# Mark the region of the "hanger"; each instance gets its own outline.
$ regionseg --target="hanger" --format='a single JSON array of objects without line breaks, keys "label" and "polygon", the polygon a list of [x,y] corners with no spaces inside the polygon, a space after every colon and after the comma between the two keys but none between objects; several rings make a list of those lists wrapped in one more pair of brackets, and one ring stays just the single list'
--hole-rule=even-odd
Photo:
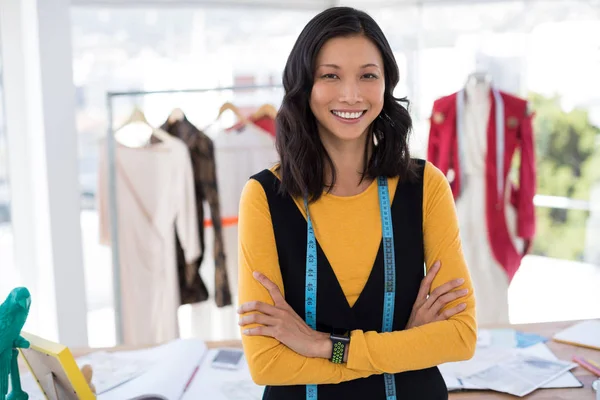
[{"label": "hanger", "polygon": [[150,127],[152,126],[148,123],[148,122],[142,110],[137,106],[135,106],[132,111],[132,112],[128,118],[115,132],[120,130],[126,126],[132,124],[136,123],[146,125]]},{"label": "hanger", "polygon": [[236,106],[229,102],[225,102],[221,107],[218,114],[217,119],[218,120],[225,111],[230,110],[235,114],[239,121],[245,124],[250,122],[239,110]]},{"label": "hanger", "polygon": [[264,104],[253,114],[251,118],[252,120],[256,120],[260,119],[264,117],[267,117],[273,120],[275,120],[277,115],[277,111],[273,105],[269,104]]},{"label": "hanger", "polygon": [[173,124],[179,121],[182,121],[185,117],[184,113],[183,112],[180,108],[174,108],[168,118],[168,124]]},{"label": "hanger", "polygon": [[[128,119],[114,132],[115,136],[120,136],[124,137],[135,133],[135,136],[143,137],[147,136],[146,142],[150,140],[150,136],[154,136],[161,141],[170,140],[169,134],[160,129],[153,127],[147,120],[142,110],[137,106],[135,106]],[[142,135],[141,130],[145,130],[148,132],[143,134]]]}]

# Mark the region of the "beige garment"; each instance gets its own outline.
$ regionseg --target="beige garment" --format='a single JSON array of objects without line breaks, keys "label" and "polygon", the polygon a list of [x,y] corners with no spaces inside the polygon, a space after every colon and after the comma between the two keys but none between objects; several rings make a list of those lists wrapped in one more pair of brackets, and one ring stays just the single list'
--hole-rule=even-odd
[{"label": "beige garment", "polygon": [[[468,82],[466,89],[466,98],[464,112],[464,158],[463,162],[465,179],[461,194],[456,203],[463,250],[472,278],[476,299],[477,320],[479,325],[509,323],[509,315],[508,294],[509,282],[507,274],[494,257],[489,242],[486,212],[486,175],[485,160],[487,149],[487,132],[490,110],[490,85]],[[505,197],[507,226],[516,249],[522,249],[523,245],[516,236],[516,212],[509,199],[507,190]]]},{"label": "beige garment", "polygon": [[[224,218],[237,217],[242,190],[250,177],[255,174],[276,164],[278,159],[273,136],[254,124],[249,124],[238,130],[222,130],[210,132],[215,148],[215,162],[217,170],[217,180],[221,213]],[[239,338],[240,332],[237,313],[238,261],[238,228],[237,223],[233,225],[227,225],[223,227],[224,248],[227,255],[227,271],[234,300],[234,306],[229,307],[217,308],[205,303],[193,305],[191,313],[192,334],[205,340],[218,340]],[[212,228],[206,230],[207,253],[204,257],[204,264],[210,263],[212,250],[211,245],[213,232]],[[201,274],[210,291],[214,290],[209,286],[213,281],[211,274],[212,268],[202,268]]]},{"label": "beige garment", "polygon": [[[162,138],[162,142],[142,148],[130,148],[117,144],[115,154],[119,257],[121,285],[122,316],[124,344],[131,345],[155,344],[179,337],[177,311],[180,304],[175,247],[174,226],[182,244],[187,262],[192,263],[198,258],[200,253],[194,185],[191,162],[188,149],[181,140],[174,138]],[[106,146],[101,146],[98,195],[99,199],[100,241],[110,245],[110,216],[109,209]]]}]

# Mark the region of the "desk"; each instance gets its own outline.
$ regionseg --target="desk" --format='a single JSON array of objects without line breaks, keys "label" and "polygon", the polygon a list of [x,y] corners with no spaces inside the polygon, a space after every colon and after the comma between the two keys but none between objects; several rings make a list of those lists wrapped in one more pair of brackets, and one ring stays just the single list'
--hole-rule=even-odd
[{"label": "desk", "polygon": [[[571,371],[584,384],[584,388],[558,389],[539,389],[524,398],[529,400],[595,400],[595,394],[590,387],[596,377],[585,369],[578,367]],[[530,333],[535,333],[550,338],[557,332],[579,321],[568,321],[566,322],[559,322],[535,324],[488,326],[482,328],[511,328]],[[600,360],[600,351],[593,350],[559,343],[549,340],[547,345],[559,359],[568,360],[574,355]],[[517,397],[500,393],[488,391],[468,391],[466,392],[454,392],[449,395],[449,400],[498,400],[517,399]],[[241,342],[236,340],[207,342],[207,348],[228,347],[241,347]],[[71,351],[75,357],[84,355],[95,349],[80,349]],[[133,350],[133,347],[121,346],[116,348],[104,349],[109,351],[122,350]]]},{"label": "desk", "polygon": [[[595,400],[595,394],[591,388],[591,384],[596,378],[593,374],[578,366],[578,367],[571,371],[584,385],[584,388],[557,389],[539,389],[524,398],[529,400]],[[560,322],[533,324],[494,326],[487,326],[483,328],[511,328],[525,332],[538,334],[550,338],[556,333],[572,325],[579,321],[568,321],[566,322]],[[597,351],[580,347],[563,344],[549,340],[546,344],[557,357],[562,360],[571,360],[573,355],[588,357],[598,360],[600,359],[600,351]],[[517,399],[517,397],[506,394],[488,391],[452,392],[449,397],[450,400],[486,400]]]}]

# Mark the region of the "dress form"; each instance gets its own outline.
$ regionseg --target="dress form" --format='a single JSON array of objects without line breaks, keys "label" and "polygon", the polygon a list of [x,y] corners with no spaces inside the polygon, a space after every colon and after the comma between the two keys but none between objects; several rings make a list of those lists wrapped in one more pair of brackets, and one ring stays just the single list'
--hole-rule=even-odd
[{"label": "dress form", "polygon": [[[472,277],[477,304],[477,324],[509,324],[508,294],[509,280],[501,265],[495,259],[489,243],[486,209],[486,163],[488,131],[492,98],[490,81],[470,78],[465,87],[465,104],[463,112],[464,130],[462,137],[464,141],[464,151],[462,163],[464,180],[462,192],[456,203],[464,255]],[[514,232],[515,219],[513,214],[511,224]],[[506,208],[513,208],[508,204]]]}]

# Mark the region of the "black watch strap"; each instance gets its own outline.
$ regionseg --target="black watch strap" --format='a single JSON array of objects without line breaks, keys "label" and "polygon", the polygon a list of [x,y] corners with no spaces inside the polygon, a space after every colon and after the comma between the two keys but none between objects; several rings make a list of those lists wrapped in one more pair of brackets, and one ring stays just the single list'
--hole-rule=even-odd
[{"label": "black watch strap", "polygon": [[350,338],[347,336],[332,334],[330,334],[330,339],[332,342],[332,353],[330,361],[334,363],[339,364],[343,363],[344,356],[346,349],[350,342]]}]

